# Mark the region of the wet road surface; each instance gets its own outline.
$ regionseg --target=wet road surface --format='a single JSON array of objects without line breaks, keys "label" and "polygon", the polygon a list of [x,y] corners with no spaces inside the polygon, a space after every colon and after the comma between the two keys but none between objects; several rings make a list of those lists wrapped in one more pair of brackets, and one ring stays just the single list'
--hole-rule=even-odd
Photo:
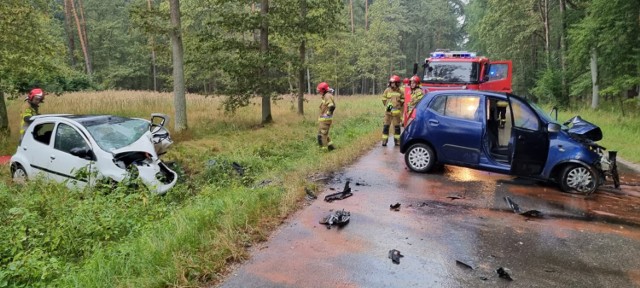
[{"label": "wet road surface", "polygon": [[[640,287],[640,185],[640,176],[621,167],[621,191],[605,186],[588,198],[561,192],[554,186],[497,174],[447,166],[441,172],[430,174],[411,173],[405,167],[402,154],[394,147],[377,147],[335,178],[317,199],[288,219],[271,238],[254,249],[249,260],[233,271],[220,287],[515,287]],[[328,229],[318,222],[333,211],[343,209],[351,213],[350,221],[345,227]],[[322,200],[326,195],[340,191],[348,179],[354,196],[329,203]],[[515,213],[507,203],[505,196],[518,205],[521,211],[536,210],[542,213],[542,218],[526,217]],[[398,249],[404,256],[397,265],[387,256],[390,249]],[[495,269],[505,267],[514,281],[500,278]],[[390,204],[401,203],[400,211],[390,210]]]}]

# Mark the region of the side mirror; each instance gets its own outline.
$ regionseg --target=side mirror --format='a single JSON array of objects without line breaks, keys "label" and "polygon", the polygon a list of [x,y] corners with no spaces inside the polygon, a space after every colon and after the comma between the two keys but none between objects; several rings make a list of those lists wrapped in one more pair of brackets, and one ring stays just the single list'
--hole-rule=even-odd
[{"label": "side mirror", "polygon": [[150,121],[151,123],[150,127],[150,131],[152,134],[155,133],[159,132],[169,120],[169,118],[167,115],[159,113],[153,113]]},{"label": "side mirror", "polygon": [[561,126],[559,124],[555,123],[549,123],[547,127],[548,132],[552,133],[556,133],[560,131],[561,130]]},{"label": "side mirror", "polygon": [[96,157],[92,150],[88,147],[75,147],[70,150],[70,154],[74,155],[75,156],[86,160],[90,160],[95,161]]}]

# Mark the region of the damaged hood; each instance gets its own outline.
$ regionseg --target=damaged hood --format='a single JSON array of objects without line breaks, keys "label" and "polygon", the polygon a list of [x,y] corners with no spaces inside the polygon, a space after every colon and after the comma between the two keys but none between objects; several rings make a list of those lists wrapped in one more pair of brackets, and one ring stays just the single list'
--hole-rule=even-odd
[{"label": "damaged hood", "polygon": [[603,137],[600,127],[583,119],[579,116],[575,116],[564,123],[564,125],[568,127],[566,130],[569,134],[594,141],[600,141]]},{"label": "damaged hood", "polygon": [[154,145],[151,140],[149,133],[145,133],[137,140],[133,143],[127,146],[117,149],[112,150],[111,152],[114,156],[121,154],[127,154],[130,152],[145,152],[151,154],[153,158],[157,158],[155,150]]}]

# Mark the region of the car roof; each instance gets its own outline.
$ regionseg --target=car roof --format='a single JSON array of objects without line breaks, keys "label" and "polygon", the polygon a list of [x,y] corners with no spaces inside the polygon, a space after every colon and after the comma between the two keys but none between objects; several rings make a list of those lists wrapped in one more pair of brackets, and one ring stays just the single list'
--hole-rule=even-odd
[{"label": "car roof", "polygon": [[484,95],[500,97],[500,98],[505,97],[510,97],[520,99],[518,100],[529,102],[525,98],[514,94],[509,93],[489,91],[483,90],[477,90],[459,89],[454,90],[439,90],[428,92],[427,95],[435,96],[440,94],[444,94],[457,93],[471,95]]},{"label": "car roof", "polygon": [[35,119],[62,118],[71,120],[80,124],[84,126],[90,126],[108,123],[119,123],[124,121],[133,119],[133,118],[111,115],[85,115],[63,114],[45,114],[43,115],[39,115],[32,117]]}]

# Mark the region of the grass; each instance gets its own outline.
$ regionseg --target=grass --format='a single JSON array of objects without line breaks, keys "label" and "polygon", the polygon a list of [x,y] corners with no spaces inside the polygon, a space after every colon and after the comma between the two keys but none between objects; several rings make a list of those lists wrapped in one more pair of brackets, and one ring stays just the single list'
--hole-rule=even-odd
[{"label": "grass", "polygon": [[[20,243],[25,236],[20,227],[37,227],[42,233],[26,237],[19,253],[0,261],[2,267],[18,267],[5,274],[0,273],[0,288],[4,280],[19,286],[104,287],[136,287],[187,286],[216,281],[228,262],[246,258],[246,245],[265,238],[282,219],[298,208],[306,187],[316,188],[322,184],[309,180],[312,176],[338,170],[342,166],[352,162],[379,140],[381,115],[377,96],[337,97],[337,109],[331,135],[338,149],[329,153],[319,151],[316,142],[318,96],[308,96],[307,116],[296,115],[292,98],[285,98],[271,105],[275,124],[260,126],[260,106],[255,104],[241,109],[234,115],[229,115],[220,110],[220,99],[188,95],[190,133],[175,135],[176,142],[165,158],[177,162],[184,173],[183,181],[164,197],[149,196],[143,191],[118,190],[112,191],[92,190],[77,192],[70,196],[64,186],[35,181],[24,187],[10,185],[0,186],[0,198],[8,200],[0,207],[0,215],[6,225],[0,231],[8,245],[0,246],[0,254],[11,248],[9,243]],[[84,94],[78,93],[48,98],[41,112],[82,114],[105,113],[147,118],[152,112],[173,113],[171,95],[140,92],[104,92]],[[229,167],[233,161],[245,167],[245,174],[241,177]],[[17,119],[17,101],[9,104],[11,119]],[[8,171],[2,169],[0,176],[7,184],[9,179]],[[12,135],[10,141],[17,141],[17,135]],[[81,248],[68,248],[79,243]],[[22,214],[15,215],[18,206]],[[18,255],[35,255],[26,258]]]}]

